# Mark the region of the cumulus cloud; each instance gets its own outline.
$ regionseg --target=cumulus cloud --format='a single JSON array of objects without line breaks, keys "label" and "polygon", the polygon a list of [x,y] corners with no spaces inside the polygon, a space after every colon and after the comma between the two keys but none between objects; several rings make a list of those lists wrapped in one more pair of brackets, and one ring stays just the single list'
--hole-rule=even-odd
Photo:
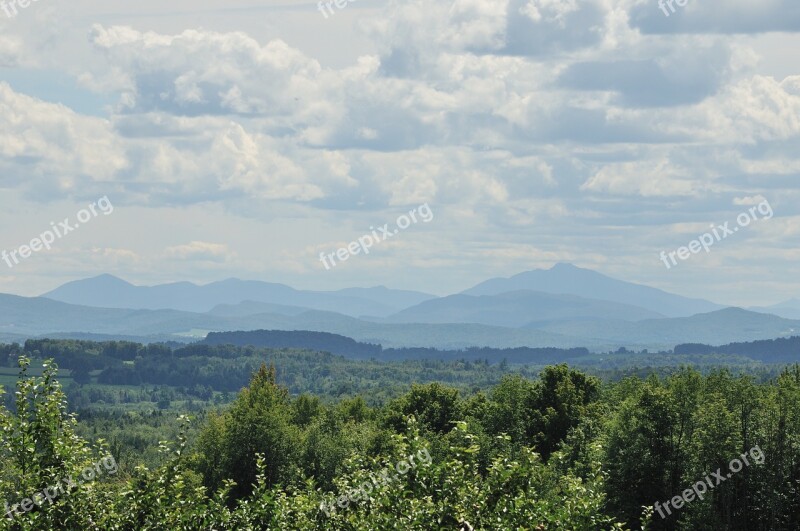
[{"label": "cumulus cloud", "polygon": [[[667,55],[648,59],[585,62],[576,62],[565,70],[559,80],[563,87],[581,90],[612,91],[618,95],[617,103],[626,106],[673,106],[697,103],[715,94],[730,77],[731,52],[727,46],[719,45],[705,48],[694,44],[690,51],[688,46],[670,50]],[[718,65],[714,68],[708,68],[709,64]]]},{"label": "cumulus cloud", "polygon": [[[534,147],[549,144],[620,145],[709,142],[767,142],[796,135],[796,81],[742,76],[742,51],[713,39],[673,47],[620,32],[619,3],[594,0],[588,2],[440,0],[431,3],[418,1],[391,4],[388,17],[368,23],[369,34],[379,43],[377,56],[364,55],[349,67],[329,69],[279,38],[261,42],[242,32],[188,30],[170,35],[123,26],[94,26],[90,42],[105,56],[109,68],[85,74],[83,80],[95,88],[121,92],[119,107],[111,120],[89,119],[81,136],[92,147],[102,138],[111,151],[95,158],[115,161],[96,169],[88,156],[77,172],[82,178],[113,182],[137,201],[136,191],[147,188],[150,201],[187,203],[247,196],[254,199],[308,202],[323,208],[371,208],[429,200],[504,203],[542,190],[659,196],[706,194],[718,189],[703,182],[713,171],[691,178],[684,167],[663,155],[637,163],[592,160],[583,154],[555,147],[542,154]],[[5,150],[23,150],[21,143],[8,142]],[[679,111],[647,111],[659,107],[678,107]]]},{"label": "cumulus cloud", "polygon": [[63,106],[49,103],[16,92],[6,83],[0,82],[0,172],[3,176],[0,186],[15,188],[21,186],[43,199],[75,194],[86,188],[92,189],[99,182],[112,180],[116,172],[123,170],[127,164],[123,148],[107,120],[83,116]]},{"label": "cumulus cloud", "polygon": [[22,40],[13,36],[3,35],[0,38],[0,67],[5,68],[14,67],[19,65],[23,46]]},{"label": "cumulus cloud", "polygon": [[765,201],[768,201],[761,195],[754,196],[736,197],[733,200],[733,204],[739,206],[747,206],[756,205]]},{"label": "cumulus cloud", "polygon": [[748,34],[781,31],[797,32],[800,27],[800,4],[792,0],[762,0],[755,2],[748,0],[691,0],[683,7],[676,5],[674,14],[667,6],[668,16],[658,7],[658,3],[648,0],[636,0],[630,11],[631,25],[645,33],[660,33],[733,34],[737,33]]},{"label": "cumulus cloud", "polygon": [[[696,0],[667,18],[651,0],[407,0],[390,2],[384,11],[356,24],[372,44],[350,59],[334,62],[319,59],[313,46],[271,28],[261,33],[227,30],[235,24],[173,29],[147,21],[94,24],[89,34],[88,61],[68,64],[83,86],[117,102],[107,117],[89,117],[0,83],[0,185],[38,201],[112,194],[118,204],[165,208],[213,203],[238,215],[256,217],[268,211],[322,219],[341,213],[353,217],[428,202],[451,223],[467,226],[476,247],[525,262],[533,248],[541,256],[571,260],[583,254],[587,263],[603,263],[603,225],[631,234],[618,251],[620,258],[652,243],[635,231],[641,225],[688,223],[758,197],[776,198],[776,212],[788,215],[796,203],[797,151],[800,146],[800,75],[777,78],[759,70],[751,40],[738,34],[798,30],[800,10],[784,0],[761,2]],[[164,256],[177,260],[220,260],[234,251],[183,236],[190,243],[169,248]],[[0,66],[16,66],[30,51],[25,36],[0,36]],[[124,252],[102,251],[109,260],[136,261]],[[532,230],[543,240],[529,244]]]},{"label": "cumulus cloud", "polygon": [[271,116],[277,120],[303,105],[291,95],[302,96],[321,91],[322,70],[318,62],[307,57],[280,40],[273,40],[263,46],[246,34],[235,32],[225,34],[199,30],[189,30],[177,35],[163,35],[152,32],[140,32],[128,27],[106,27],[95,25],[90,40],[118,70],[114,74],[118,88],[125,92],[120,110],[127,113],[158,111],[186,115],[223,114],[255,114]]},{"label": "cumulus cloud", "polygon": [[103,264],[104,267],[109,269],[134,266],[140,264],[143,260],[141,256],[134,250],[122,248],[104,247],[93,247],[91,250],[93,261]]},{"label": "cumulus cloud", "polygon": [[708,186],[704,180],[692,180],[687,169],[678,167],[665,159],[660,161],[630,162],[610,164],[603,167],[581,186],[581,190],[598,193],[606,193],[616,195],[640,195],[645,197],[656,196],[670,197],[679,196],[694,196]]},{"label": "cumulus cloud", "polygon": [[232,253],[225,244],[218,244],[200,241],[193,241],[187,244],[169,247],[165,251],[165,255],[169,258],[183,260],[215,261],[213,262],[225,261],[231,257]]}]

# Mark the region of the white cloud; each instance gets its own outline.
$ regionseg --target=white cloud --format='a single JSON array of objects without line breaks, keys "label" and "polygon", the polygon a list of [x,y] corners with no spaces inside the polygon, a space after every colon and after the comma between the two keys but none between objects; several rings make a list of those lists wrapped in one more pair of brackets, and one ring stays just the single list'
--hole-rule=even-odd
[{"label": "white cloud", "polygon": [[126,167],[126,161],[120,141],[113,133],[109,121],[97,118],[82,116],[63,106],[43,102],[12,90],[8,84],[0,82],[0,173],[3,177],[0,185],[7,187],[21,186],[34,190],[44,198],[65,194],[72,195],[84,187],[91,187],[98,182],[111,180],[115,174]]},{"label": "white cloud", "polygon": [[733,198],[733,205],[742,206],[747,206],[756,205],[767,200],[760,194],[755,196],[737,197]]},{"label": "white cloud", "polygon": [[[799,10],[780,0],[754,7],[744,2],[691,1],[682,17],[664,17],[655,4],[636,0],[416,0],[392,2],[378,17],[373,7],[343,12],[324,23],[311,3],[266,25],[242,23],[259,6],[234,1],[229,12],[205,3],[211,15],[193,14],[180,2],[173,15],[151,1],[124,17],[103,3],[104,16],[81,0],[82,16],[62,9],[58,24],[39,35],[15,25],[0,40],[0,68],[50,64],[76,76],[81,86],[116,104],[106,117],[87,116],[49,101],[46,87],[29,96],[21,79],[0,84],[0,187],[20,193],[34,204],[112,194],[118,208],[173,209],[212,206],[230,215],[239,232],[251,231],[253,219],[289,216],[291,239],[310,249],[323,220],[340,219],[336,232],[359,226],[403,206],[429,202],[438,213],[429,240],[403,240],[436,263],[442,240],[454,241],[468,233],[475,244],[468,256],[509,257],[521,270],[531,264],[532,255],[622,268],[646,262],[642,249],[657,243],[658,227],[698,222],[760,196],[775,201],[776,216],[800,215],[796,186],[800,125],[800,72],[780,80],[761,73],[751,39],[733,33],[791,29]],[[257,272],[263,261],[283,271],[278,253],[252,254],[231,243],[205,243],[185,229],[164,257],[189,263],[194,259],[215,262],[197,270],[218,272],[236,263]],[[95,258],[142,271],[155,267],[140,246],[99,242]],[[41,40],[71,46],[48,55]],[[322,48],[344,56],[338,63],[322,60]],[[456,244],[442,268],[461,258]],[[305,271],[301,258],[295,257],[290,271]],[[319,240],[348,240],[337,232]],[[222,254],[242,256],[241,262],[221,259]]]},{"label": "white cloud", "polygon": [[18,66],[20,62],[20,57],[22,52],[23,44],[22,40],[16,37],[7,35],[2,35],[0,38],[0,67],[7,68]]},{"label": "white cloud", "polygon": [[218,244],[200,241],[193,241],[187,244],[170,247],[165,250],[165,255],[169,258],[181,260],[206,261],[226,261],[234,256],[225,244]]},{"label": "white cloud", "polygon": [[645,197],[658,196],[668,197],[681,196],[692,196],[710,186],[702,180],[692,180],[685,169],[674,166],[669,160],[663,159],[659,161],[635,162],[629,162],[605,165],[581,186],[582,191],[601,193],[609,193],[615,195],[640,195]]}]

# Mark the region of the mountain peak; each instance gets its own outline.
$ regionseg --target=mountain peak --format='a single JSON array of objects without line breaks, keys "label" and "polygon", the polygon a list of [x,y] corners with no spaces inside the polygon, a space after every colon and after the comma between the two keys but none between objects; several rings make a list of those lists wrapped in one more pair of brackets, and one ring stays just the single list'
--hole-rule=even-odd
[{"label": "mountain peak", "polygon": [[133,287],[134,285],[112,274],[105,273],[96,276],[78,280],[65,284],[66,285],[81,283],[91,285],[107,287],[112,286],[119,287],[123,286],[128,287]]},{"label": "mountain peak", "polygon": [[780,309],[784,308],[795,309],[800,309],[800,299],[796,298],[791,298],[787,300],[774,305],[769,307],[770,308]]},{"label": "mountain peak", "polygon": [[684,297],[643,285],[614,279],[596,271],[579,267],[569,263],[558,262],[549,269],[539,269],[520,273],[509,278],[494,278],[481,283],[462,293],[469,295],[496,295],[502,293],[523,290],[539,291],[547,293],[573,295],[591,299],[597,299],[640,307],[670,317],[683,317],[715,310],[723,307],[709,301]]}]

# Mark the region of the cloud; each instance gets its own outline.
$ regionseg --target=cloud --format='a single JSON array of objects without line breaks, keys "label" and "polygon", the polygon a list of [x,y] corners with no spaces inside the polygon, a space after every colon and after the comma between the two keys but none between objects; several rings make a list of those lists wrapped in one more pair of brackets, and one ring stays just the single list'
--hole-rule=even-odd
[{"label": "cloud", "polygon": [[730,86],[723,95],[717,112],[723,114],[734,130],[736,138],[740,141],[751,142],[796,138],[800,132],[800,93],[797,89],[800,76],[791,76],[782,81],[763,76],[755,76]]},{"label": "cloud", "polygon": [[[0,84],[0,186],[36,203],[110,196],[122,207],[182,214],[190,209],[215,209],[238,236],[254,230],[251,224],[291,218],[280,248],[291,255],[291,241],[302,241],[303,248],[348,239],[399,208],[430,202],[439,221],[413,242],[422,260],[445,267],[485,253],[517,260],[504,268],[528,268],[532,255],[595,264],[645,264],[641,249],[656,245],[653,228],[723,216],[736,201],[767,196],[781,215],[800,214],[796,156],[800,143],[800,75],[774,77],[755,58],[769,47],[737,32],[757,33],[783,27],[795,32],[797,7],[775,0],[764,3],[691,0],[680,12],[665,18],[654,1],[629,0],[408,0],[392,2],[376,17],[379,7],[344,13],[333,23],[307,7],[323,26],[284,17],[265,27],[253,22],[249,30],[225,8],[211,24],[187,24],[185,18],[129,8],[140,16],[65,16],[55,43],[80,34],[80,47],[61,54],[64,69],[102,101],[116,101],[104,117],[86,116]],[[227,242],[240,259],[228,261],[189,229],[182,229],[167,255],[177,269],[199,259],[198,271],[223,271],[234,263],[259,272],[279,254]],[[0,64],[15,66],[48,59],[21,30],[0,38]],[[102,251],[107,258],[148,270],[155,260]],[[163,255],[127,242],[125,248],[141,257]],[[775,56],[773,71],[792,71],[792,61]],[[98,249],[117,249],[116,242],[97,243]],[[217,233],[205,235],[215,242],[229,241]],[[301,257],[292,271],[304,270]]]},{"label": "cloud", "polygon": [[43,200],[65,194],[82,194],[96,188],[98,183],[112,180],[116,172],[125,168],[126,162],[124,151],[107,120],[83,116],[61,105],[48,103],[13,91],[8,84],[0,82],[0,107],[3,111],[0,115],[0,172],[3,176],[0,186],[7,187],[23,186],[32,194]]},{"label": "cloud", "polygon": [[139,264],[143,261],[141,256],[131,249],[107,247],[95,247],[91,249],[93,260],[98,261],[108,268],[115,268]]},{"label": "cloud", "polygon": [[675,4],[675,14],[668,8],[669,16],[665,15],[656,2],[648,0],[638,0],[630,11],[631,25],[644,33],[667,34],[673,33],[716,34],[752,34],[770,32],[796,32],[800,30],[800,4],[792,0],[760,0],[756,2],[749,0],[689,0],[683,8]]},{"label": "cloud", "polygon": [[433,0],[414,0],[394,4],[385,20],[371,25],[372,35],[381,45],[381,71],[390,76],[414,78],[436,76],[437,52],[448,54],[472,53],[478,55],[502,55],[542,57],[547,54],[569,52],[596,45],[605,38],[607,9],[604,2],[596,0],[457,0],[453,1]]},{"label": "cloud", "polygon": [[663,197],[694,196],[708,187],[705,181],[691,179],[686,169],[678,167],[665,158],[653,165],[653,161],[641,162],[630,162],[605,165],[581,186],[582,191],[626,196],[633,195],[640,195],[646,197],[658,196]]},{"label": "cloud", "polygon": [[22,40],[16,37],[7,35],[2,35],[0,38],[0,68],[8,68],[18,66],[20,62],[23,46]]},{"label": "cloud", "polygon": [[222,33],[199,30],[188,30],[176,35],[164,35],[151,32],[140,32],[128,27],[94,25],[91,41],[116,68],[112,73],[92,76],[87,79],[101,86],[115,86],[124,92],[119,111],[130,114],[158,111],[188,116],[232,114],[272,116],[280,122],[282,117],[297,113],[307,97],[317,95],[323,90],[324,74],[318,62],[307,57],[280,40],[274,40],[262,45],[250,36],[240,32]]},{"label": "cloud", "polygon": [[733,198],[733,205],[742,206],[746,206],[757,205],[767,200],[760,194],[755,196],[737,197]]},{"label": "cloud", "polygon": [[165,256],[169,258],[180,260],[223,262],[232,258],[236,254],[231,252],[225,244],[218,244],[200,241],[193,241],[187,244],[170,247],[165,250]]},{"label": "cloud", "polygon": [[517,55],[538,55],[573,51],[599,44],[606,33],[605,20],[607,12],[603,2],[594,0],[510,0],[508,4],[508,13],[505,44],[502,52]]},{"label": "cloud", "polygon": [[[730,77],[731,52],[727,46],[716,45],[709,47],[682,47],[663,56],[651,59],[585,62],[573,63],[564,71],[559,80],[560,86],[578,90],[612,91],[618,94],[617,103],[624,106],[643,107],[687,105],[697,103],[715,94]],[[709,64],[717,65],[709,69]]]}]

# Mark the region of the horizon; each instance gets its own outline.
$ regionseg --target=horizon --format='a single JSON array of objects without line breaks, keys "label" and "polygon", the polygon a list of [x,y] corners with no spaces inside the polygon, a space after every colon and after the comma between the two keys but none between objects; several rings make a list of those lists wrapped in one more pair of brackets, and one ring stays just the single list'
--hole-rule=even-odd
[{"label": "horizon", "polygon": [[[227,281],[258,282],[283,285],[301,291],[335,292],[350,289],[384,289],[422,293],[440,298],[461,294],[479,284],[489,280],[498,279],[507,279],[534,271],[549,271],[561,266],[567,266],[598,273],[612,279],[648,287],[653,287],[674,295],[695,299],[707,300],[727,308],[739,308],[746,309],[756,307],[771,307],[793,302],[800,301],[797,296],[787,296],[782,299],[759,304],[750,302],[746,304],[731,304],[691,294],[685,294],[642,283],[607,275],[601,271],[591,269],[566,262],[557,262],[548,267],[521,271],[509,275],[485,278],[452,292],[440,292],[426,291],[412,287],[397,287],[384,284],[374,285],[347,285],[334,288],[310,288],[275,279],[267,279],[231,277],[198,281],[179,279],[168,279],[155,283],[140,283],[113,273],[106,272],[84,277],[80,277],[64,281],[40,293],[29,294],[10,291],[0,292],[29,298],[44,297],[49,293],[68,284],[106,277],[110,277],[135,287],[154,287],[175,284],[190,284],[196,287],[202,287]],[[595,298],[588,293],[581,296],[588,299]]]},{"label": "horizon", "polygon": [[[170,285],[189,284],[195,287],[203,287],[232,281],[245,282],[260,282],[285,286],[300,291],[338,292],[350,289],[383,289],[395,291],[406,291],[428,295],[438,298],[442,298],[457,295],[465,295],[479,297],[486,295],[472,295],[464,293],[472,288],[489,280],[508,279],[535,271],[551,271],[561,267],[573,268],[601,274],[601,272],[592,270],[564,262],[559,262],[548,268],[524,271],[505,277],[493,277],[476,283],[456,292],[440,294],[405,288],[396,288],[384,285],[360,286],[351,286],[333,289],[313,290],[278,281],[258,280],[260,279],[231,277],[205,282],[193,282],[185,280],[177,280],[154,284],[138,284],[110,273],[103,273],[91,277],[79,278],[66,282],[50,290],[31,297],[45,297],[53,291],[70,284],[94,280],[102,278],[110,278],[132,287],[141,288],[157,287]],[[794,302],[800,302],[797,297],[790,297],[773,303],[761,306],[752,304],[745,306],[725,304],[712,300],[708,301],[719,305],[723,307],[714,311],[719,311],[724,309],[735,308],[747,310],[754,307],[775,307]],[[693,297],[667,291],[666,293],[699,300],[708,300],[701,297]],[[527,289],[508,291],[508,293],[522,291],[538,292],[537,290]],[[580,296],[587,299],[595,299],[588,293]],[[620,279],[604,275],[609,279],[629,282],[624,279]],[[645,287],[653,287],[643,284],[633,283]],[[599,296],[597,300],[602,300]]]}]

